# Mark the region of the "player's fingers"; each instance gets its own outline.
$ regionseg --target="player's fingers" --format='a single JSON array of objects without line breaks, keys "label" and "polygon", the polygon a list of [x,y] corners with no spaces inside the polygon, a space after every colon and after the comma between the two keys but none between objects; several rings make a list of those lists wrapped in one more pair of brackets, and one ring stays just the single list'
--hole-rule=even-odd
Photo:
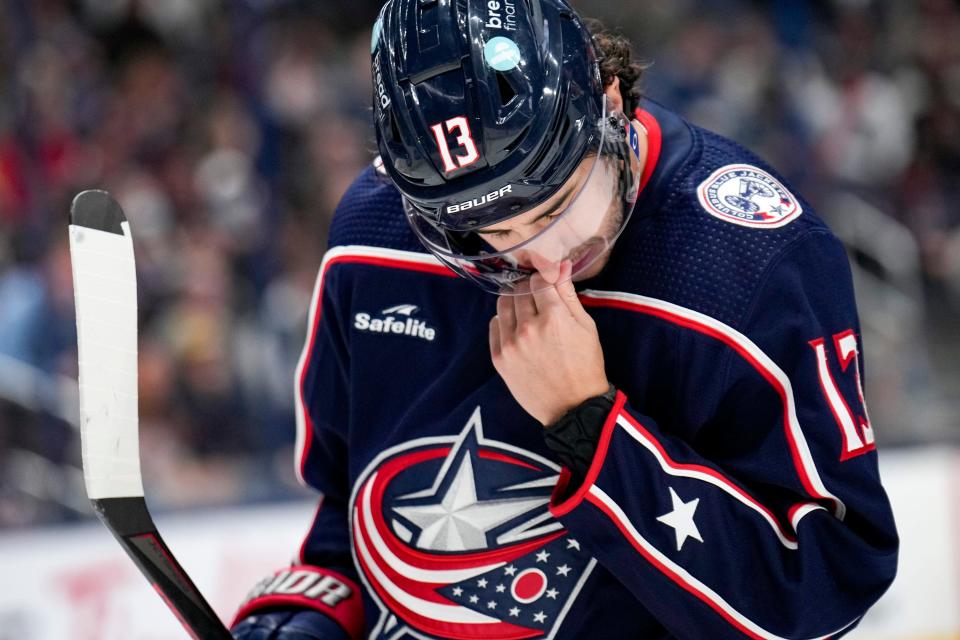
[{"label": "player's fingers", "polygon": [[500,335],[499,320],[497,316],[494,316],[489,323],[489,345],[492,358],[497,359],[501,353]]},{"label": "player's fingers", "polygon": [[560,311],[567,313],[567,307],[561,299],[555,285],[548,281],[539,273],[535,273],[530,279],[530,286],[536,307],[539,314],[545,314]]},{"label": "player's fingers", "polygon": [[516,318],[514,304],[510,295],[500,295],[497,301],[497,314],[501,335],[512,334],[516,328]]},{"label": "player's fingers", "polygon": [[531,294],[530,279],[519,282],[515,290],[516,295],[510,296],[514,304],[515,316],[518,327],[532,320],[537,314],[537,307]]},{"label": "player's fingers", "polygon": [[588,315],[582,305],[579,299],[571,277],[572,264],[570,260],[564,260],[560,268],[560,274],[558,283],[554,288],[557,293],[560,300],[566,307],[574,317],[581,318]]}]

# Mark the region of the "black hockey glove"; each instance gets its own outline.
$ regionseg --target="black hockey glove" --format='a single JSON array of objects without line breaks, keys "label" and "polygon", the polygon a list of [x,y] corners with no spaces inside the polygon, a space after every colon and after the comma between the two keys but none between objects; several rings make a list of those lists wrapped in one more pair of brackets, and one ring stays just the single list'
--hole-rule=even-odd
[{"label": "black hockey glove", "polygon": [[359,589],[353,581],[340,573],[327,569],[306,565],[300,565],[285,569],[263,579],[256,585],[238,611],[230,632],[236,640],[354,640],[360,637],[363,629],[363,606]]},{"label": "black hockey glove", "polygon": [[566,413],[557,421],[544,430],[545,443],[554,453],[561,464],[570,470],[570,479],[561,500],[571,495],[582,485],[594,457],[603,426],[613,406],[617,390],[611,385],[607,393],[586,400]]},{"label": "black hockey glove", "polygon": [[230,631],[236,640],[349,640],[349,635],[337,624],[324,614],[307,609],[280,609],[253,614],[239,621]]}]

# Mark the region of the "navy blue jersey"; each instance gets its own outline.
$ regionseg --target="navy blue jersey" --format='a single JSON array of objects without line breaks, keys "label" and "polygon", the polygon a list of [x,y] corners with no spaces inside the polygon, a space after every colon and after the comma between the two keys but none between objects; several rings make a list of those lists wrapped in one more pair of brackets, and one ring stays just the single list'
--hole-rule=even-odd
[{"label": "navy blue jersey", "polygon": [[853,627],[890,584],[895,573],[898,541],[890,507],[879,479],[873,433],[863,400],[860,334],[848,263],[842,245],[782,176],[739,145],[691,124],[653,102],[645,101],[637,116],[649,134],[648,163],[634,214],[601,274],[577,285],[581,301],[597,324],[609,379],[619,391],[583,485],[567,491],[568,475],[545,446],[541,426],[518,405],[492,366],[487,333],[497,298],[452,274],[420,246],[405,222],[399,193],[372,167],[356,180],[337,209],[315,292],[307,341],[297,374],[299,475],[324,496],[299,558],[351,578],[363,593],[365,638],[618,638],[835,638]]}]

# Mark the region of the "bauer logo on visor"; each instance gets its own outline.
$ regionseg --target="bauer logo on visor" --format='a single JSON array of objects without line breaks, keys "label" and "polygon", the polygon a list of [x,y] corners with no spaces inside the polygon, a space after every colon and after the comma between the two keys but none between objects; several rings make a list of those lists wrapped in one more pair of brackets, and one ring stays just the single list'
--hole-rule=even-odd
[{"label": "bauer logo on visor", "polygon": [[477,198],[464,202],[451,205],[446,208],[447,213],[456,213],[469,210],[474,208],[478,208],[495,201],[502,197],[506,194],[511,193],[513,189],[512,185],[506,185],[506,186]]}]

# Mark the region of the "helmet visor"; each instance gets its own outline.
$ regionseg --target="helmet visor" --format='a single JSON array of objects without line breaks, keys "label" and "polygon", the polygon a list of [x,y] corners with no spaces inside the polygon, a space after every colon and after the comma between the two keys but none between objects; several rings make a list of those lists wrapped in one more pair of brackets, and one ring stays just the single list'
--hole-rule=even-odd
[{"label": "helmet visor", "polygon": [[631,144],[632,127],[621,113],[604,115],[598,124],[599,135],[576,169],[559,190],[544,202],[519,212],[507,220],[469,232],[453,231],[443,228],[411,202],[404,200],[408,219],[415,233],[426,247],[453,270],[490,292],[506,295],[530,292],[529,277],[538,271],[543,277],[544,287],[560,284],[561,265],[565,261],[572,263],[568,278],[575,279],[589,270],[611,247],[626,225],[636,199],[641,173],[635,144]]}]

